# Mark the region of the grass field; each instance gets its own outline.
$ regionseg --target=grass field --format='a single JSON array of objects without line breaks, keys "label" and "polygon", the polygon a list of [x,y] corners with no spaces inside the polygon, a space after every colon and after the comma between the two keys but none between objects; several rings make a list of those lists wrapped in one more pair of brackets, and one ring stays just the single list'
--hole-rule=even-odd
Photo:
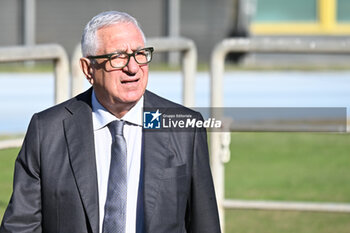
[{"label": "grass field", "polygon": [[[225,167],[226,198],[262,200],[283,200],[321,202],[350,202],[350,134],[297,133],[232,133],[231,152],[231,160]],[[236,232],[243,233],[291,232],[306,233],[350,233],[350,214],[310,213],[305,213],[290,211],[264,211],[242,210],[226,210],[226,233]],[[14,159],[19,149],[0,150],[0,220],[10,196],[11,191]]]},{"label": "grass field", "polygon": [[3,214],[8,203],[12,190],[12,181],[14,168],[14,164],[16,156],[19,150],[17,147],[16,149],[12,149],[0,150],[0,219],[2,219]]},{"label": "grass field", "polygon": [[[261,200],[280,200],[323,202],[350,202],[350,134],[296,133],[233,133],[231,137],[231,160],[225,167],[225,194],[227,198]],[[330,233],[343,233],[350,232],[350,214],[297,212],[277,211],[228,210],[226,214],[226,232],[254,232],[263,233],[267,232]]]}]

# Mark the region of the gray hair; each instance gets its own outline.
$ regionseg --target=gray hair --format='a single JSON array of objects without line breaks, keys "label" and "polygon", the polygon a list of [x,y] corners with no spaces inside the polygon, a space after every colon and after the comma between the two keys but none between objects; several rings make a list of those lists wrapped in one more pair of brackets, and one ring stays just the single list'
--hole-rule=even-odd
[{"label": "gray hair", "polygon": [[98,48],[98,39],[96,35],[98,30],[103,27],[112,25],[120,23],[132,23],[138,28],[142,35],[144,41],[145,43],[145,36],[138,23],[136,19],[128,14],[124,12],[112,11],[107,11],[99,14],[92,18],[87,24],[84,29],[81,41],[81,47],[82,53],[84,57],[91,55],[95,55]]}]

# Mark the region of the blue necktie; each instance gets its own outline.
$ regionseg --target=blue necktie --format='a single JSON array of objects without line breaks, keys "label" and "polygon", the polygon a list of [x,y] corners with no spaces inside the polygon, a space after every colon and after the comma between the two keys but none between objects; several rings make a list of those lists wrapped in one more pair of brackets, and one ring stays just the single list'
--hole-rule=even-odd
[{"label": "blue necktie", "polygon": [[111,159],[110,166],[108,185],[107,193],[107,197],[105,205],[105,213],[103,223],[103,233],[125,233],[126,219],[127,190],[127,148],[125,139],[123,135],[123,130],[124,122],[116,120],[107,125],[112,135]]}]

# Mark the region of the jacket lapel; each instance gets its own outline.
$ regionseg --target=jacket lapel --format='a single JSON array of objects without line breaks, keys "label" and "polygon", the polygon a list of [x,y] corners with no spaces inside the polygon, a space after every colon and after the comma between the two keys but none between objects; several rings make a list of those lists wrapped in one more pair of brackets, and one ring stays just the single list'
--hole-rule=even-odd
[{"label": "jacket lapel", "polygon": [[71,117],[64,120],[64,125],[70,160],[76,182],[91,228],[94,233],[98,233],[99,217],[98,195],[97,176],[96,164],[95,157],[94,138],[92,121],[91,98],[91,88],[90,90],[77,97],[77,101],[74,102],[66,109],[72,113]]}]

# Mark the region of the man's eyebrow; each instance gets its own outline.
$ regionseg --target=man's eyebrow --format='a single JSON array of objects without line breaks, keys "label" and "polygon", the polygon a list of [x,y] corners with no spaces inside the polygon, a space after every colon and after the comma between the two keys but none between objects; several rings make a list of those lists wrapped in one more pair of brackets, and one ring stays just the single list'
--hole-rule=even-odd
[{"label": "man's eyebrow", "polygon": [[111,53],[126,53],[126,49],[118,49],[113,52]]},{"label": "man's eyebrow", "polygon": [[[128,49],[118,49],[113,52],[111,53],[127,53],[126,50]],[[137,48],[132,50],[134,52],[144,48],[144,46],[138,46]]]}]

